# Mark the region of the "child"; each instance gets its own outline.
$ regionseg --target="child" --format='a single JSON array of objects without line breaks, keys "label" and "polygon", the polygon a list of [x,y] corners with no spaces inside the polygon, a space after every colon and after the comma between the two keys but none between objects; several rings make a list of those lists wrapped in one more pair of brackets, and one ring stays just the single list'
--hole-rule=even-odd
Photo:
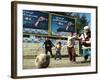
[{"label": "child", "polygon": [[56,59],[57,58],[61,59],[61,42],[58,42],[56,46],[55,45],[56,48],[56,50],[55,61]]}]

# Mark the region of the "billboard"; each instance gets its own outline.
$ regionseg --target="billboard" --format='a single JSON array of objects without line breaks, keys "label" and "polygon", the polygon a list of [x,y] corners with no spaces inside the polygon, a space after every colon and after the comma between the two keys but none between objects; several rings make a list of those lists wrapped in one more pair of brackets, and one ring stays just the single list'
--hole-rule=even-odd
[{"label": "billboard", "polygon": [[48,34],[48,18],[49,14],[47,13],[46,13],[39,11],[27,10],[23,10],[23,32],[27,33],[40,34]]},{"label": "billboard", "polygon": [[64,16],[56,14],[51,14],[51,29],[52,35],[66,36],[68,36],[69,32],[71,32],[75,33],[75,19]]}]

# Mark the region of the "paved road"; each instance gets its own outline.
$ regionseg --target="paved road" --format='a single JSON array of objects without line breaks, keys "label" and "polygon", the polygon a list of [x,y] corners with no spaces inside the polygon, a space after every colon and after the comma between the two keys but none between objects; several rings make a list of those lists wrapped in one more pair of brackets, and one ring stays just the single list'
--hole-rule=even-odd
[{"label": "paved road", "polygon": [[[90,61],[84,62],[84,58],[82,57],[76,57],[76,63],[70,62],[68,57],[66,58],[62,58],[62,60],[56,59],[58,60],[54,60],[54,58],[52,58],[50,59],[50,63],[49,68],[53,68],[62,67],[74,67],[81,66],[79,67],[84,66],[90,66],[91,62]],[[25,60],[24,58],[23,64],[23,68],[26,69],[34,69],[35,67],[34,63],[34,59],[30,59],[26,58]]]}]

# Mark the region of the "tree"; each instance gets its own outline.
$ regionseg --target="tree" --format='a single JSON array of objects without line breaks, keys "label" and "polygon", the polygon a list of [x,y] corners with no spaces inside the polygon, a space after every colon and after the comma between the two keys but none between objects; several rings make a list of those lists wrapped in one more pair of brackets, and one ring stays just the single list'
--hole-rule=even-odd
[{"label": "tree", "polygon": [[83,14],[82,17],[81,16],[79,22],[80,20],[80,28],[79,32],[80,34],[83,29],[85,25],[86,26],[89,24],[85,14]]}]

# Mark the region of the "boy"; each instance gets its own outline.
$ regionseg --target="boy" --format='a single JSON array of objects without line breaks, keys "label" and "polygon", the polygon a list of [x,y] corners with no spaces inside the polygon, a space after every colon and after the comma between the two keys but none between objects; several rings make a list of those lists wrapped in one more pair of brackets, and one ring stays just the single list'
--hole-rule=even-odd
[{"label": "boy", "polygon": [[58,42],[56,46],[56,50],[55,61],[56,59],[57,58],[61,59],[61,42]]}]

